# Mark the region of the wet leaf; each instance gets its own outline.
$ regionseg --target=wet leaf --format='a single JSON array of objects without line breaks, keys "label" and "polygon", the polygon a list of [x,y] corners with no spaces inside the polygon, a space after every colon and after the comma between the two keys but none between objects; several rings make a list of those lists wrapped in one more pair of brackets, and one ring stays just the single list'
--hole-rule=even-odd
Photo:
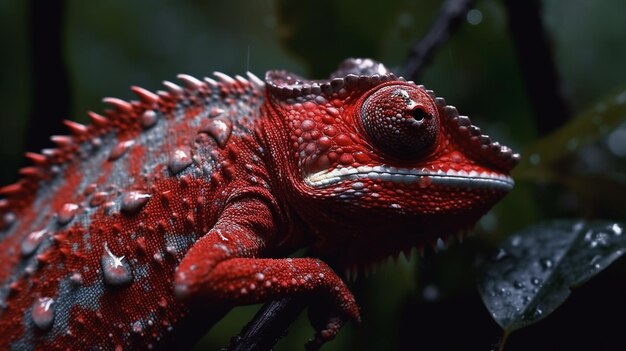
[{"label": "wet leaf", "polygon": [[556,175],[551,168],[554,163],[579,150],[583,146],[596,142],[607,135],[613,130],[626,121],[626,90],[616,95],[608,98],[595,105],[592,109],[584,112],[553,133],[537,141],[523,152],[523,159],[514,171],[514,177],[518,179],[539,180],[548,180]]},{"label": "wet leaf", "polygon": [[623,254],[626,248],[626,236],[624,224],[610,221],[596,221],[588,222],[572,220],[555,220],[537,225],[517,233],[507,239],[496,254],[481,267],[478,279],[478,287],[483,301],[494,319],[507,333],[534,323],[546,317],[567,299],[572,287],[579,286],[602,270]]}]

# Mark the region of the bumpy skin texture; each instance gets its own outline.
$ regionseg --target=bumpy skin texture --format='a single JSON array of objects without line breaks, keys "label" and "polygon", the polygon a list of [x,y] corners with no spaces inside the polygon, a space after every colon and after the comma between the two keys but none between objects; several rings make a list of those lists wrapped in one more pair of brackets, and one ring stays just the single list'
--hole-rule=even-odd
[{"label": "bumpy skin texture", "polygon": [[104,100],[112,107],[102,115],[91,112],[92,126],[66,122],[73,136],[53,136],[58,148],[27,154],[34,165],[21,170],[22,180],[0,189],[0,331],[0,349],[121,349],[166,348],[192,342],[197,334],[207,330],[227,306],[260,302],[297,293],[313,293],[326,298],[344,317],[359,320],[359,310],[349,289],[331,268],[316,258],[283,258],[300,247],[311,246],[318,254],[335,258],[339,267],[352,271],[403,250],[467,229],[514,185],[508,174],[519,156],[480,133],[479,129],[430,91],[392,75],[383,65],[367,59],[348,59],[327,81],[309,81],[280,70],[267,73],[265,83],[251,74],[248,79],[216,73],[216,78],[202,81],[181,74],[182,86],[165,81],[166,90],[153,93],[134,86],[139,101]]}]

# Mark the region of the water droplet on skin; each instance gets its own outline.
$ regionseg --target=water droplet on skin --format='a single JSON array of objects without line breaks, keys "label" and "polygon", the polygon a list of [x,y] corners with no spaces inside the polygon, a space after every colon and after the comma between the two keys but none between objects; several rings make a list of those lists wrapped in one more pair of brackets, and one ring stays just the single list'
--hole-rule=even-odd
[{"label": "water droplet on skin", "polygon": [[140,121],[144,129],[148,129],[155,125],[157,120],[157,114],[152,110],[146,110],[142,115]]},{"label": "water droplet on skin", "polygon": [[532,285],[539,286],[541,284],[541,280],[539,278],[535,277],[533,277],[532,279],[531,277],[531,281],[530,279]]},{"label": "water droplet on skin", "polygon": [[78,286],[78,285],[82,285],[83,281],[82,275],[80,273],[76,272],[73,272],[69,279],[71,283]]},{"label": "water droplet on skin", "polygon": [[525,286],[522,282],[518,281],[514,281],[513,284],[513,286],[517,289],[523,289]]},{"label": "water droplet on skin", "polygon": [[132,328],[132,332],[136,334],[141,334],[143,331],[143,327],[141,321],[137,321],[133,323]]},{"label": "water droplet on skin", "polygon": [[129,265],[124,256],[119,257],[114,255],[109,249],[105,242],[104,247],[105,251],[101,259],[101,264],[104,276],[104,279],[107,284],[117,286],[129,284],[134,279]]},{"label": "water droplet on skin", "polygon": [[12,212],[8,212],[3,215],[3,220],[5,224],[5,225],[10,226],[15,222],[17,218],[15,214]]},{"label": "water droplet on skin", "polygon": [[58,213],[57,219],[57,223],[60,225],[65,225],[72,221],[74,218],[79,207],[77,204],[69,203],[65,203],[61,209]]},{"label": "water droplet on skin", "polygon": [[112,150],[109,156],[109,160],[112,161],[116,160],[120,158],[134,145],[135,141],[133,140],[125,140],[127,141],[122,141],[118,142],[114,148]]},{"label": "water droplet on skin", "polygon": [[182,147],[175,150],[170,156],[170,161],[169,159],[168,167],[173,174],[177,174],[192,164],[193,161],[191,156],[191,152],[189,148],[185,147]]},{"label": "water droplet on skin", "polygon": [[34,303],[32,307],[31,315],[34,323],[38,328],[45,331],[50,329],[52,327],[54,319],[54,299],[47,297],[37,298]]},{"label": "water droplet on skin", "polygon": [[32,254],[39,246],[44,239],[47,232],[44,228],[43,230],[31,232],[21,243],[21,254],[24,256],[28,256]]},{"label": "water droplet on skin", "polygon": [[121,204],[121,211],[122,211],[128,214],[134,214],[138,212],[145,206],[152,195],[150,194],[138,191],[132,191],[127,193],[122,197]]}]

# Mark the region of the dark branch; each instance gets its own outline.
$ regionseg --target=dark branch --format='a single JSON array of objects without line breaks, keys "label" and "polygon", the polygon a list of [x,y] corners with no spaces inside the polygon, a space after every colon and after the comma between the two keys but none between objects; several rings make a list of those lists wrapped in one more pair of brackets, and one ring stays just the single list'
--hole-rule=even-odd
[{"label": "dark branch", "polygon": [[548,39],[542,22],[541,15],[540,0],[504,0],[508,14],[510,33],[515,45],[518,61],[520,65],[527,92],[534,115],[536,127],[541,135],[547,134],[564,124],[570,117],[570,112],[561,89],[561,82],[552,56]]},{"label": "dark branch", "polygon": [[417,81],[424,68],[430,61],[435,52],[442,44],[448,40],[464,20],[467,13],[473,4],[475,0],[446,0],[443,4],[435,21],[425,36],[411,50],[404,67],[402,75],[409,80]]},{"label": "dark branch", "polygon": [[232,338],[230,343],[226,349],[229,351],[242,351],[253,350],[257,351],[270,350],[307,305],[307,300],[302,297],[294,298],[290,297],[266,303],[255,316],[244,328],[239,335]]},{"label": "dark branch", "polygon": [[30,7],[29,39],[32,44],[31,48],[32,92],[30,118],[26,133],[25,150],[38,152],[41,148],[55,146],[49,140],[50,134],[63,134],[68,132],[63,127],[61,121],[69,116],[70,102],[69,81],[63,57],[63,29],[65,6],[65,0],[57,0],[43,1],[31,0],[29,3]]}]

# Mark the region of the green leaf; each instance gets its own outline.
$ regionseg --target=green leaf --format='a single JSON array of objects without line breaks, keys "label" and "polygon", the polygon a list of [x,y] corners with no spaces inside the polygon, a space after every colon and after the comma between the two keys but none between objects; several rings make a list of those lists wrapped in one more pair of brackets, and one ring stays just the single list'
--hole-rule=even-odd
[{"label": "green leaf", "polygon": [[584,112],[553,133],[539,140],[524,150],[522,160],[513,173],[515,179],[540,180],[548,180],[556,176],[553,169],[554,163],[577,151],[583,146],[596,142],[626,121],[626,90],[602,101],[589,110]]},{"label": "green leaf", "polygon": [[534,323],[546,317],[567,299],[572,287],[579,286],[602,270],[623,254],[626,248],[626,235],[623,223],[603,221],[556,220],[542,223],[517,233],[508,238],[494,257],[481,267],[478,277],[478,286],[482,299],[494,319],[507,333]]}]

